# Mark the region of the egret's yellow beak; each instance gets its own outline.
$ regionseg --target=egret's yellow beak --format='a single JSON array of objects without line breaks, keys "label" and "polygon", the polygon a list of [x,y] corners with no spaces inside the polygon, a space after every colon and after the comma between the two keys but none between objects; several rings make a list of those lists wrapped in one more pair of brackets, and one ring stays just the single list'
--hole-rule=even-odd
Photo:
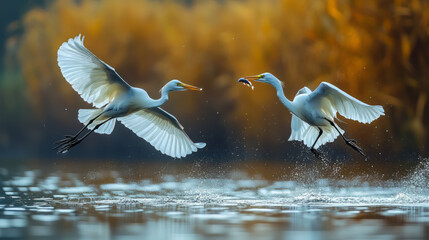
[{"label": "egret's yellow beak", "polygon": [[204,90],[201,88],[190,85],[182,83],[181,82],[181,86],[184,88],[188,90],[200,91]]},{"label": "egret's yellow beak", "polygon": [[257,80],[264,77],[261,73],[260,75],[248,76],[244,78],[248,80],[250,81],[255,80]]}]

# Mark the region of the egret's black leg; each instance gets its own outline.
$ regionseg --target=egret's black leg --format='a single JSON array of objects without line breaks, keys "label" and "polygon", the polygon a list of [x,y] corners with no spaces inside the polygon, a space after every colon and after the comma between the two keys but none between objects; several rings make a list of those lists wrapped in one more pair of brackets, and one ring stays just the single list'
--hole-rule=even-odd
[{"label": "egret's black leg", "polygon": [[58,145],[53,148],[53,150],[54,150],[61,147],[63,145],[76,139],[83,131],[99,117],[104,113],[102,112],[92,119],[83,127],[74,135],[65,135],[65,138],[57,141],[54,143]]},{"label": "egret's black leg", "polygon": [[97,129],[102,125],[106,123],[107,122],[113,118],[110,118],[97,125],[92,129],[89,131],[82,137],[78,139],[74,139],[64,144],[60,145],[61,146],[58,151],[58,153],[65,153],[73,147],[81,142],[93,132]]},{"label": "egret's black leg", "polygon": [[316,143],[319,139],[323,133],[323,131],[320,127],[319,129],[319,133],[318,136],[313,144],[311,148],[311,152],[315,155],[316,158],[320,159],[320,154],[314,147]]},{"label": "egret's black leg", "polygon": [[326,119],[338,132],[346,143],[348,145],[358,152],[363,156],[366,158],[368,157],[366,155],[360,147],[356,145],[356,141],[352,139],[348,139],[343,136],[345,135],[343,135],[332,121],[328,119]]}]

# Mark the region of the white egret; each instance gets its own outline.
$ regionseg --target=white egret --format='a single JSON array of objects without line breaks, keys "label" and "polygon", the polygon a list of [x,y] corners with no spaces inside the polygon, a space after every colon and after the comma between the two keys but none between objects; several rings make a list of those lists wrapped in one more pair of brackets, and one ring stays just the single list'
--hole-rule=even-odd
[{"label": "white egret", "polygon": [[[102,134],[110,134],[113,130],[117,119],[137,135],[144,139],[162,153],[175,158],[180,158],[197,151],[199,149],[205,147],[206,143],[194,143],[185,132],[182,126],[175,117],[159,107],[168,100],[169,91],[175,91],[194,90],[199,91],[203,89],[183,83],[178,80],[171,80],[161,90],[161,97],[157,99],[151,99],[145,90],[133,87],[126,83],[117,73],[114,69],[99,59],[84,46],[83,41],[80,36],[72,38],[62,44],[58,51],[58,64],[64,77],[85,101],[93,105],[96,109],[79,109],[78,120],[85,125],[78,133],[73,136],[68,135],[63,139],[55,143],[59,144],[53,149],[59,149],[58,153],[64,153],[94,132]],[[88,127],[88,132],[80,138],[77,137]]]},{"label": "white egret", "polygon": [[[291,135],[288,140],[304,141],[302,142],[310,148],[317,158],[321,155],[316,149],[328,142],[333,142],[339,134],[347,144],[362,155],[366,157],[361,148],[357,146],[355,140],[345,138],[344,131],[337,126],[334,121],[336,117],[337,112],[346,118],[358,121],[364,123],[370,123],[384,114],[384,110],[382,106],[373,106],[362,102],[333,85],[329,83],[323,82],[312,92],[309,88],[305,87],[298,91],[293,101],[288,100],[284,95],[282,82],[270,73],[268,73],[243,78],[250,81],[252,80],[271,84],[277,90],[277,95],[280,100],[292,114],[291,127]],[[245,80],[238,81],[248,85]]]}]

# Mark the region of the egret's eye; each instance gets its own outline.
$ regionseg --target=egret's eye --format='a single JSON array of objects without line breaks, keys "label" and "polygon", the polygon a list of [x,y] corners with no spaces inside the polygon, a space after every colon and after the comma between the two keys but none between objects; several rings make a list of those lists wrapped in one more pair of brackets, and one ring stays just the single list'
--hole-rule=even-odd
[{"label": "egret's eye", "polygon": [[177,83],[177,86],[180,87],[182,86],[182,83],[178,82],[180,83]]},{"label": "egret's eye", "polygon": [[265,76],[266,75],[262,74],[257,77],[261,78],[264,78]]}]

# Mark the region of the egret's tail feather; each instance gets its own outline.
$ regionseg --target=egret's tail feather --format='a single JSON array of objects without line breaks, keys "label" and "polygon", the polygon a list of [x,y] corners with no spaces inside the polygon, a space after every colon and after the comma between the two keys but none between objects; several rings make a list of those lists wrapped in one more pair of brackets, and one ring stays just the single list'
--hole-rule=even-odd
[{"label": "egret's tail feather", "polygon": [[[319,132],[318,127],[311,126],[294,115],[292,117],[292,125],[291,123],[292,128],[291,135],[288,141],[294,141],[292,140],[301,141],[307,146],[311,148],[318,136]],[[316,143],[314,147],[316,149],[325,144],[329,142],[333,142],[339,135],[339,134],[333,127],[329,126],[330,127],[321,127],[324,133],[320,137]],[[345,132],[342,129],[337,126],[337,127],[342,134]]]},{"label": "egret's tail feather", "polygon": [[100,113],[101,115],[102,109],[79,109],[78,114],[78,119],[81,123],[85,124],[85,125],[89,123],[90,120],[96,118]]},{"label": "egret's tail feather", "polygon": [[[94,131],[95,132],[101,134],[111,134],[115,126],[116,120],[117,119],[111,119]],[[100,122],[101,124],[101,121]]]},{"label": "egret's tail feather", "polygon": [[[334,128],[330,127],[322,127],[323,133],[318,140],[313,148],[317,149],[321,146],[329,142],[333,142],[339,135],[339,134]],[[311,126],[304,132],[303,136],[303,140],[304,144],[310,147],[312,146],[318,135],[319,131],[320,130],[316,127]],[[343,135],[344,131],[340,128],[338,127],[339,130]]]},{"label": "egret's tail feather", "polygon": [[[78,116],[78,120],[85,125],[89,123],[91,120],[95,119],[87,128],[92,129],[99,124],[105,121],[107,119],[102,116],[98,116],[102,113],[103,109],[79,109]],[[101,134],[111,134],[115,126],[116,120],[117,119],[112,119],[99,127],[99,128],[94,131],[95,132]]]},{"label": "egret's tail feather", "polygon": [[198,142],[200,143],[194,143],[195,146],[199,149],[201,149],[205,147],[206,145],[206,143],[202,142]]}]

